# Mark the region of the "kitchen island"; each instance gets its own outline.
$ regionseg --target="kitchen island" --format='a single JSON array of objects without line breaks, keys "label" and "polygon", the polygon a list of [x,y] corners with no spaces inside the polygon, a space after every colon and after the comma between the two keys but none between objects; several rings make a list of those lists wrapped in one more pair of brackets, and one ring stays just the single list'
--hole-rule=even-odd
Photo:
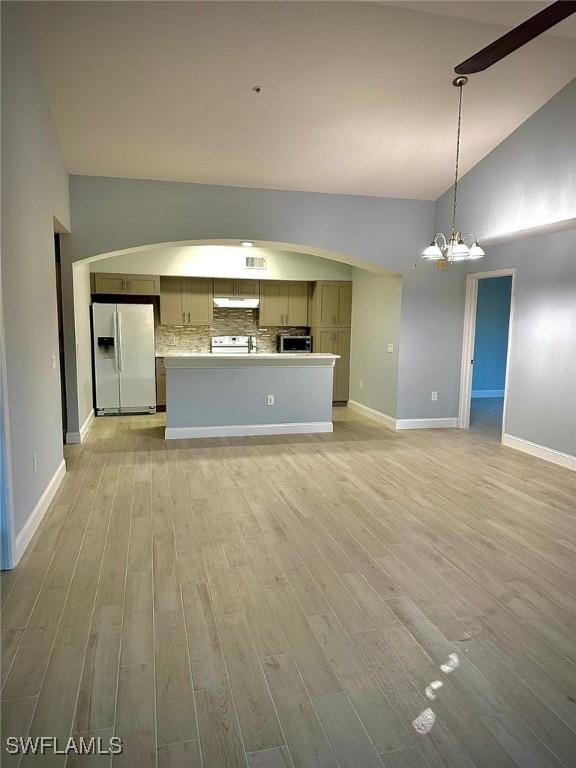
[{"label": "kitchen island", "polygon": [[334,366],[337,355],[320,353],[234,354],[190,353],[165,357],[166,377],[166,439],[179,439],[230,436],[267,435],[332,432],[332,399]]}]

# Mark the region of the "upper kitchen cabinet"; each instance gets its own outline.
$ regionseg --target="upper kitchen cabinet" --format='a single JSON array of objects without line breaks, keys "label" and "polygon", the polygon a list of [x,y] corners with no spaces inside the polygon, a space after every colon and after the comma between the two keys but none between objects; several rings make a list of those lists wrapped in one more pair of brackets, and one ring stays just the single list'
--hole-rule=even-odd
[{"label": "upper kitchen cabinet", "polygon": [[260,281],[260,301],[259,326],[291,327],[308,325],[308,283],[301,281]]},{"label": "upper kitchen cabinet", "polygon": [[349,328],[351,324],[352,292],[352,283],[347,281],[319,281],[312,284],[310,300],[310,324],[319,327],[338,327]]},{"label": "upper kitchen cabinet", "polygon": [[152,275],[127,275],[128,289],[130,294],[139,295],[160,295],[160,277]]},{"label": "upper kitchen cabinet", "polygon": [[286,320],[285,325],[292,326],[308,326],[308,306],[309,284],[306,282],[294,281],[286,283],[287,308],[286,309]]},{"label": "upper kitchen cabinet", "polygon": [[163,325],[203,325],[212,323],[213,309],[213,293],[212,280],[205,278],[171,277],[161,277],[160,282],[160,320]]},{"label": "upper kitchen cabinet", "polygon": [[99,294],[126,295],[137,295],[148,296],[159,295],[160,291],[160,278],[156,275],[137,275],[113,273],[93,273],[91,277],[92,281],[92,294]]},{"label": "upper kitchen cabinet", "polygon": [[259,294],[259,281],[250,279],[238,279],[214,278],[214,298],[258,298]]}]

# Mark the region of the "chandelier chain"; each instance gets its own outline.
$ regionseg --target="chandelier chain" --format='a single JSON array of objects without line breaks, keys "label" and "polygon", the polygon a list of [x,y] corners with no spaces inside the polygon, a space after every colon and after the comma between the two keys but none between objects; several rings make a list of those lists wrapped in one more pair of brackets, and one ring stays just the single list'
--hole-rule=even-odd
[{"label": "chandelier chain", "polygon": [[455,232],[456,222],[457,200],[459,169],[460,140],[461,134],[462,110],[463,87],[463,83],[459,85],[459,101],[458,114],[457,137],[455,172],[454,190],[453,211],[452,231]]}]

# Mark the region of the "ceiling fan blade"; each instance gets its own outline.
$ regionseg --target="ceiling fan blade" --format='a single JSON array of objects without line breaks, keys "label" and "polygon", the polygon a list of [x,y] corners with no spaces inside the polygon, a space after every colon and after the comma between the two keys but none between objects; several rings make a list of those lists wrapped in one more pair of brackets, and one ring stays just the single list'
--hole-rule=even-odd
[{"label": "ceiling fan blade", "polygon": [[541,11],[455,67],[455,73],[464,75],[476,73],[485,70],[536,37],[543,33],[564,19],[576,12],[576,1],[570,0],[559,0]]}]

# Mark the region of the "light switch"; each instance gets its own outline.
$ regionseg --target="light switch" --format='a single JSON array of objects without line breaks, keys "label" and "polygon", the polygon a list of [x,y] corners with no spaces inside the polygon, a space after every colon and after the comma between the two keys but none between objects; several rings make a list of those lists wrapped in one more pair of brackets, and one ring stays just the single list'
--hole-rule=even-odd
[{"label": "light switch", "polygon": [[57,362],[56,355],[52,355],[51,358],[51,365],[52,369],[56,369],[57,365]]},{"label": "light switch", "polygon": [[387,352],[389,353],[393,353],[394,351],[394,344],[392,343],[388,343],[387,346]]}]

